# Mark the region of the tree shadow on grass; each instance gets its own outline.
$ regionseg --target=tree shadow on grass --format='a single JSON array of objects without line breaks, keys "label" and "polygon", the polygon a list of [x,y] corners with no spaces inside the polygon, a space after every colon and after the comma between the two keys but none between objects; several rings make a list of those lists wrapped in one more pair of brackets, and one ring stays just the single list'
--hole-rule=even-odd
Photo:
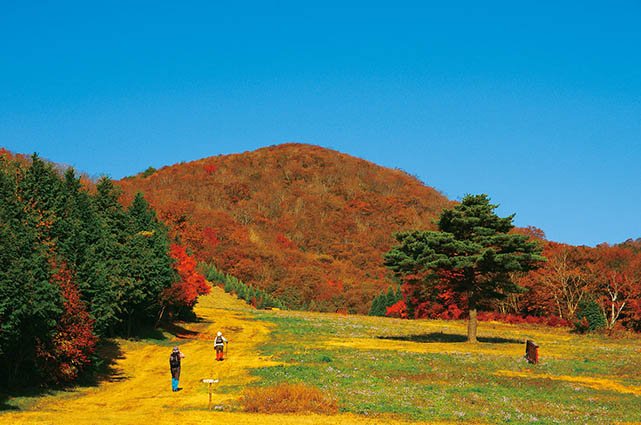
[{"label": "tree shadow on grass", "polygon": [[118,382],[126,379],[125,375],[116,366],[117,361],[124,358],[124,354],[118,343],[112,340],[101,340],[98,345],[94,354],[94,360],[92,369],[80,376],[77,382],[79,386],[96,386],[103,382]]},{"label": "tree shadow on grass", "polygon": [[[450,343],[467,342],[467,336],[458,334],[451,334],[439,332],[432,332],[434,333],[409,335],[387,336],[378,336],[379,339],[405,341],[417,342],[422,343]],[[484,343],[493,343],[497,344],[504,343],[508,343],[519,344],[523,342],[522,340],[497,337],[477,337],[478,341]]]},{"label": "tree shadow on grass", "polygon": [[17,397],[39,397],[46,394],[51,391],[41,388],[33,387],[27,388],[14,388],[12,389],[0,388],[0,412],[7,411],[17,411],[21,408],[11,403],[11,399]]},{"label": "tree shadow on grass", "polygon": [[93,356],[93,362],[91,367],[78,377],[77,381],[70,385],[59,384],[57,385],[28,386],[15,384],[8,388],[4,387],[0,387],[0,411],[14,411],[21,410],[26,406],[30,406],[31,400],[62,391],[74,391],[79,388],[88,387],[94,387],[103,382],[117,382],[125,380],[126,377],[116,366],[117,361],[124,358],[123,353],[119,345],[115,342],[111,340],[106,339],[100,341]]},{"label": "tree shadow on grass", "polygon": [[163,333],[161,328],[165,328],[162,326],[159,328],[149,324],[146,324],[136,329],[127,339],[132,340],[163,340],[168,339]]},{"label": "tree shadow on grass", "polygon": [[192,339],[196,337],[199,333],[199,332],[188,329],[174,322],[162,323],[161,328],[175,337],[179,339]]}]

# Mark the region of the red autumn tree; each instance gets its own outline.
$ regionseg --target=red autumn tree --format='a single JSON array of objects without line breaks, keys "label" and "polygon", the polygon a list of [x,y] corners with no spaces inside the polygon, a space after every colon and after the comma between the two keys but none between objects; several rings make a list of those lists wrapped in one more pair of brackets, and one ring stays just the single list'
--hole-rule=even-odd
[{"label": "red autumn tree", "polygon": [[203,275],[196,270],[196,260],[187,253],[185,247],[173,243],[170,248],[170,254],[176,261],[174,267],[180,279],[170,287],[163,291],[162,296],[163,309],[166,307],[193,307],[197,300],[198,296],[210,293],[210,287],[207,283]]},{"label": "red autumn tree", "polygon": [[205,240],[210,246],[215,247],[220,243],[217,232],[216,230],[210,227],[205,227],[203,230],[203,235],[205,239]]},{"label": "red autumn tree", "polygon": [[211,175],[215,173],[217,169],[218,168],[216,164],[205,164],[203,167],[204,171],[209,175]]},{"label": "red autumn tree", "polygon": [[389,317],[401,318],[406,319],[408,316],[407,307],[404,300],[401,300],[389,307],[387,307],[385,315]]},{"label": "red autumn tree", "polygon": [[276,241],[279,246],[284,249],[295,249],[297,248],[295,243],[288,238],[288,237],[281,233],[278,233],[276,237]]},{"label": "red autumn tree", "polygon": [[80,298],[80,293],[67,266],[64,263],[57,267],[57,271],[51,278],[59,287],[63,302],[63,310],[54,335],[50,341],[40,341],[37,348],[37,355],[42,367],[47,373],[51,380],[57,382],[72,382],[87,364],[91,362],[90,356],[94,352],[97,341],[97,337],[93,333],[94,320],[90,317],[85,305]]}]

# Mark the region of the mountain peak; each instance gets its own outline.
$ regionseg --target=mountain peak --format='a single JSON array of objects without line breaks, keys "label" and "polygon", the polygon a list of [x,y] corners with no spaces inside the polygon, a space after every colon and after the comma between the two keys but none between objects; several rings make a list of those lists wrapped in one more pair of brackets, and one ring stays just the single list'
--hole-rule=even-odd
[{"label": "mountain peak", "polygon": [[172,229],[174,236],[185,242],[200,260],[216,263],[217,267],[279,297],[292,306],[331,310],[347,305],[351,311],[364,312],[374,295],[392,284],[383,263],[383,254],[394,244],[393,233],[405,229],[434,229],[433,222],[443,208],[452,205],[443,195],[403,171],[382,167],[365,160],[319,146],[300,143],[285,143],[238,154],[214,156],[186,163],[177,164],[120,181],[126,199],[131,199],[136,191],[141,191]]}]

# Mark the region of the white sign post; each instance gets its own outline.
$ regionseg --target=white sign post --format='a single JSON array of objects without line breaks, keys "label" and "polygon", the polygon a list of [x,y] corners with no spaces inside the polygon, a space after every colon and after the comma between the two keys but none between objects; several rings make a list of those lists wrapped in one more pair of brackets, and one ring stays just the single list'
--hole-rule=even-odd
[{"label": "white sign post", "polygon": [[208,406],[208,410],[211,410],[212,396],[212,386],[214,383],[218,383],[220,381],[217,379],[203,379],[202,382],[208,384],[208,389],[209,399]]}]

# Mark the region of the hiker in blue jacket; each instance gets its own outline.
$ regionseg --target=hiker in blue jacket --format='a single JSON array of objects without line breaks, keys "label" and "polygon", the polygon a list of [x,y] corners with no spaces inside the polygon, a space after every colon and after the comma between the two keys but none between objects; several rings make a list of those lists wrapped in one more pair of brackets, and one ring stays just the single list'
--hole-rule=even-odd
[{"label": "hiker in blue jacket", "polygon": [[173,349],[169,359],[171,375],[172,377],[172,391],[175,392],[180,390],[179,386],[178,388],[181,369],[181,359],[186,356],[180,351],[178,346],[175,346]]}]

